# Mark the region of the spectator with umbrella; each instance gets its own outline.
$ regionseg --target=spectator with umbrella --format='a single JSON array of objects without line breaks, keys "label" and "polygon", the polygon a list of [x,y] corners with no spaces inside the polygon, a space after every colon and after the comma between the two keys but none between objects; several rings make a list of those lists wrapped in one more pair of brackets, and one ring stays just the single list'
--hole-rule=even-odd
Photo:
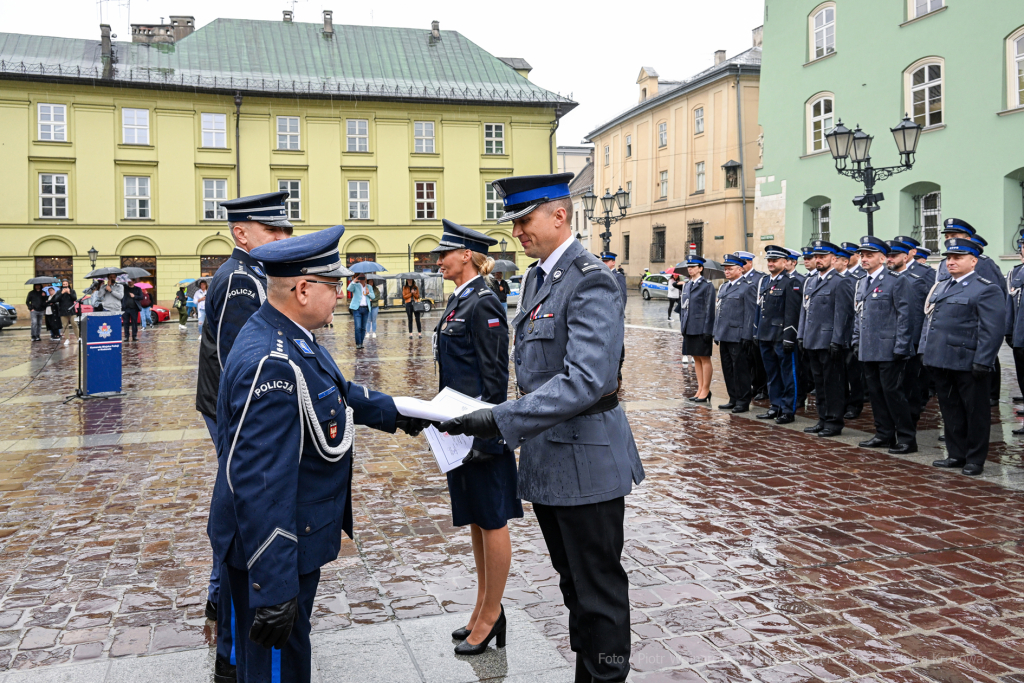
[{"label": "spectator with umbrella", "polygon": [[31,337],[32,341],[40,341],[41,328],[44,322],[46,305],[46,295],[43,291],[43,286],[50,278],[38,277],[29,280],[25,284],[30,284],[34,287],[28,294],[26,298],[26,305],[30,313],[31,325]]},{"label": "spectator with umbrella", "polygon": [[186,283],[182,282],[178,284],[179,288],[174,300],[173,307],[178,309],[179,317],[179,330],[183,331],[187,330],[188,308],[188,297],[186,291]]},{"label": "spectator with umbrella", "polygon": [[373,338],[377,338],[377,320],[382,299],[382,294],[378,284],[383,282],[382,278],[369,277],[366,279],[368,285],[372,290],[373,297],[370,302],[369,315],[367,323],[367,335]]},{"label": "spectator with umbrella", "polygon": [[137,341],[138,327],[138,320],[140,316],[141,310],[140,302],[142,297],[142,291],[135,286],[133,280],[126,276],[123,285],[123,296],[122,301],[124,341]]},{"label": "spectator with umbrella", "polygon": [[[93,293],[91,303],[95,310],[101,310],[105,312],[122,313],[122,302],[124,295],[124,287],[116,281],[117,275],[122,273],[121,269],[102,269],[108,271],[102,274],[106,277],[106,282],[96,288]],[[88,277],[93,277],[99,272],[94,270]]]},{"label": "spectator with umbrella", "polygon": [[[72,289],[68,278],[63,278],[57,296],[57,312],[61,325],[62,330],[73,329],[77,338],[79,331],[76,314],[77,302],[77,295],[74,289]],[[70,339],[65,340],[65,346],[69,345]]]},{"label": "spectator with umbrella", "polygon": [[46,326],[50,334],[51,341],[56,341],[60,339],[60,323],[57,304],[58,294],[57,288],[52,285],[44,289],[47,296],[46,302],[45,317]]},{"label": "spectator with umbrella", "polygon": [[150,292],[152,285],[145,282],[137,282],[135,286],[140,290],[141,296],[139,300],[139,304],[141,312],[141,326],[142,330],[146,330],[151,322],[152,293]]},{"label": "spectator with umbrella", "polygon": [[362,349],[366,331],[366,323],[369,317],[370,303],[375,297],[373,290],[367,285],[365,275],[360,273],[349,286],[348,290],[352,295],[349,305],[355,324],[355,340],[357,349]]},{"label": "spectator with umbrella", "polygon": [[421,319],[420,319],[422,307],[420,300],[420,290],[414,279],[406,278],[402,290],[403,303],[405,307],[407,315],[409,333],[409,337],[412,338],[413,316],[415,319],[417,332],[422,339]]}]

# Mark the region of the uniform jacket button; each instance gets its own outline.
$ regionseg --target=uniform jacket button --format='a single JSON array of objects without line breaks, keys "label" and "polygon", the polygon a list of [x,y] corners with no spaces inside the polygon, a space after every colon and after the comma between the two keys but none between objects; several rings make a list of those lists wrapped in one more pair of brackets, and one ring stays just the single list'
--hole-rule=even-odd
[{"label": "uniform jacket button", "polygon": [[259,591],[261,587],[260,586],[258,583],[253,583],[252,585],[254,590]]},{"label": "uniform jacket button", "polygon": [[573,434],[573,437],[571,437],[575,440],[578,440],[579,436],[578,434]]},{"label": "uniform jacket button", "polygon": [[522,361],[521,362],[521,357],[517,357],[516,361],[517,365],[521,365]]},{"label": "uniform jacket button", "polygon": [[334,416],[336,412],[335,409],[331,409],[330,413],[333,417]]},{"label": "uniform jacket button", "polygon": [[305,528],[305,532],[308,533],[311,531],[311,527],[310,526],[306,526]]},{"label": "uniform jacket button", "polygon": [[280,336],[283,336],[283,332],[279,330],[278,330],[277,334]]}]

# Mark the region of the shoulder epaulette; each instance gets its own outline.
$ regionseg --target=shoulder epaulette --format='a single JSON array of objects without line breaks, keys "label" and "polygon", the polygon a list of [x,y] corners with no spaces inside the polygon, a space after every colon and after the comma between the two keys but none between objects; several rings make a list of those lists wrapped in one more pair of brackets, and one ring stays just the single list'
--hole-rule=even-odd
[{"label": "shoulder epaulette", "polygon": [[483,288],[478,292],[478,296],[482,297],[485,296],[493,294],[492,290],[488,289],[490,288]]},{"label": "shoulder epaulette", "polygon": [[993,284],[991,281],[983,277],[979,276],[978,280],[983,283],[989,285]]},{"label": "shoulder epaulette", "polygon": [[918,274],[908,270],[909,271],[905,271],[908,275],[917,279],[921,279],[921,275]]},{"label": "shoulder epaulette", "polygon": [[580,271],[585,274],[599,268],[606,268],[606,266],[589,253],[584,253],[572,261]]}]

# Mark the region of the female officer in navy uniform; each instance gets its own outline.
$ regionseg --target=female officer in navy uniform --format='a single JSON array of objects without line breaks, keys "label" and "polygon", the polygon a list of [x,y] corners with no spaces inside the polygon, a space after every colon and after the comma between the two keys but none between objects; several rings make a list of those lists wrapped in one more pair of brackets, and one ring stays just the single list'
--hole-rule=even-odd
[{"label": "female officer in navy uniform", "polygon": [[689,400],[701,403],[710,402],[710,385],[712,377],[712,365],[711,361],[715,315],[715,289],[703,276],[705,259],[693,256],[687,260],[688,272],[691,280],[684,285],[680,300],[681,312],[681,332],[683,336],[682,354],[693,356],[698,386],[697,393]]},{"label": "female officer in navy uniform", "polygon": [[[501,404],[507,400],[509,327],[501,303],[484,281],[495,263],[486,253],[498,241],[444,219],[444,234],[436,251],[441,275],[457,285],[435,330],[436,358],[440,373],[440,390],[447,387],[492,404]],[[482,654],[493,637],[497,637],[497,646],[504,647],[506,623],[501,601],[510,568],[511,546],[507,519],[524,517],[521,502],[517,495],[517,474],[514,454],[501,440],[475,438],[472,450],[460,466],[447,473],[454,526],[470,525],[478,582],[477,600],[466,626],[452,633],[453,638],[465,640],[454,649],[457,654]]]}]

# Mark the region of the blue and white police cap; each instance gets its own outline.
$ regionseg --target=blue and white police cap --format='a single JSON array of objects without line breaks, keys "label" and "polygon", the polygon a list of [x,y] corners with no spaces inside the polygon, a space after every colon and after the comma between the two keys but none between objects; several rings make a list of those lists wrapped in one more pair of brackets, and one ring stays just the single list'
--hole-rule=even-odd
[{"label": "blue and white police cap", "polygon": [[897,240],[889,240],[885,242],[889,247],[891,252],[897,252],[902,253],[909,254],[910,248],[909,246]]},{"label": "blue and white police cap", "polygon": [[905,245],[910,249],[915,249],[920,247],[920,241],[915,238],[908,236],[896,236],[893,241],[899,242]]},{"label": "blue and white police cap", "polygon": [[828,241],[822,240],[813,240],[811,247],[812,253],[816,255],[839,255],[840,250],[838,246]]},{"label": "blue and white police cap", "polygon": [[970,239],[983,247],[989,246],[987,242],[984,238],[976,234],[970,235]]},{"label": "blue and white police cap", "polygon": [[354,274],[344,266],[337,246],[345,230],[344,226],[338,225],[320,231],[284,240],[275,241],[253,249],[249,254],[255,259],[261,262],[268,276],[273,277],[293,277],[307,275],[316,275],[330,277],[346,277]]},{"label": "blue and white police cap", "polygon": [[870,252],[876,252],[888,255],[890,252],[890,246],[883,240],[874,236],[863,236],[860,241],[860,243],[857,247],[857,251]]},{"label": "blue and white police cap", "polygon": [[727,265],[738,266],[742,267],[746,264],[745,260],[737,254],[727,254],[723,259],[723,265]]},{"label": "blue and white police cap", "polygon": [[788,253],[788,257],[790,260],[797,261],[802,257],[802,252],[799,250],[787,248],[786,249]]},{"label": "blue and white police cap", "polygon": [[843,242],[840,244],[840,248],[845,251],[852,255],[854,253],[860,249],[860,245],[858,243],[848,242]]},{"label": "blue and white police cap", "polygon": [[706,259],[699,256],[689,256],[686,261],[687,266],[699,266],[704,267],[706,263]]},{"label": "blue and white police cap", "polygon": [[979,258],[983,252],[982,246],[973,240],[960,238],[945,240],[945,250],[942,254],[945,256],[957,254],[965,254],[972,255]]},{"label": "blue and white police cap", "polygon": [[446,219],[442,219],[443,227],[443,233],[439,245],[433,249],[432,253],[446,252],[458,249],[467,249],[487,255],[489,247],[497,245],[497,240],[486,235],[455,223]]},{"label": "blue and white police cap", "polygon": [[260,222],[273,227],[294,227],[287,219],[285,203],[289,195],[289,191],[281,191],[244,197],[220,202],[221,206],[227,211],[227,219],[229,223],[234,222],[253,221]]},{"label": "blue and white police cap", "polygon": [[768,245],[765,249],[765,254],[767,259],[787,259],[791,257],[788,249],[782,246],[776,245]]},{"label": "blue and white police cap", "polygon": [[931,250],[928,249],[922,246],[916,247],[917,253],[915,258],[921,258],[928,259],[931,255]]},{"label": "blue and white police cap", "polygon": [[492,186],[497,194],[503,199],[504,214],[498,219],[498,223],[508,222],[527,214],[541,204],[570,196],[569,183],[574,176],[572,172],[559,174],[524,176],[509,177],[493,181]]},{"label": "blue and white police cap", "polygon": [[970,235],[974,235],[977,233],[976,229],[967,222],[961,219],[955,218],[949,218],[944,221],[943,233],[956,232],[962,232]]},{"label": "blue and white police cap", "polygon": [[752,253],[745,251],[736,251],[733,255],[743,261],[747,262],[751,261],[756,257]]},{"label": "blue and white police cap", "polygon": [[610,252],[602,252],[599,257],[602,260],[608,260],[615,261],[617,258],[617,254]]},{"label": "blue and white police cap", "polygon": [[849,259],[854,253],[842,247],[839,247],[836,254],[837,258]]}]

